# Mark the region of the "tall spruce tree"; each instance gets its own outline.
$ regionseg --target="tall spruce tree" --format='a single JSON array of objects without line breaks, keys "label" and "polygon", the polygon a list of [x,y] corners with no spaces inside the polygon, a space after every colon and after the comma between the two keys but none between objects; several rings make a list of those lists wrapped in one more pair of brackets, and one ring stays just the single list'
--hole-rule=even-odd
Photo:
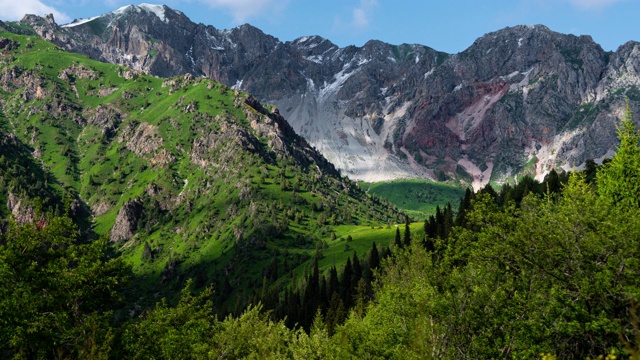
[{"label": "tall spruce tree", "polygon": [[402,248],[403,246],[400,230],[398,226],[396,226],[396,233],[395,237],[394,244],[397,248]]},{"label": "tall spruce tree", "polygon": [[345,308],[348,309],[352,306],[352,287],[353,269],[351,259],[352,258],[348,258],[347,262],[344,269],[341,284],[341,296]]},{"label": "tall spruce tree", "polygon": [[405,216],[405,224],[404,241],[404,245],[408,247],[409,247],[411,242],[411,234],[410,225],[411,225],[409,216]]}]

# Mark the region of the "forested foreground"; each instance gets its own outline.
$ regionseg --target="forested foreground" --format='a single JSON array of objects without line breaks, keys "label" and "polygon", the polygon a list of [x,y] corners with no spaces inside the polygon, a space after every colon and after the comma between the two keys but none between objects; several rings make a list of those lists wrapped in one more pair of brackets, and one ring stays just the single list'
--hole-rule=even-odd
[{"label": "forested foreground", "polygon": [[640,186],[640,139],[628,112],[619,129],[621,142],[615,157],[598,170],[593,182],[583,173],[573,173],[557,193],[548,189],[543,196],[532,192],[517,199],[486,190],[466,199],[452,226],[445,231],[437,230],[444,219],[425,223],[427,238],[391,248],[393,255],[383,260],[371,297],[358,297],[345,322],[330,329],[325,323],[326,314],[319,310],[309,331],[290,327],[255,305],[240,315],[218,320],[211,297],[216,288],[194,293],[189,282],[175,307],[164,300],[136,319],[119,312],[128,272],[119,259],[110,255],[105,240],[81,244],[76,226],[61,217],[43,223],[11,228],[0,245],[0,357],[5,358],[159,358],[172,359],[199,358],[362,358],[426,359],[431,358],[597,358],[636,358],[640,339]]}]

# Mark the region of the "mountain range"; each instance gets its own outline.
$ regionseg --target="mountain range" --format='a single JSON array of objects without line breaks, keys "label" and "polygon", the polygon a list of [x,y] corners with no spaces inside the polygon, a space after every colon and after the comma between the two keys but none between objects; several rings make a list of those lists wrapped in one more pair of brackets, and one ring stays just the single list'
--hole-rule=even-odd
[{"label": "mountain range", "polygon": [[188,74],[212,79],[249,92],[262,102],[274,104],[295,130],[350,178],[371,181],[418,177],[439,180],[455,179],[472,184],[476,189],[490,182],[498,183],[509,182],[526,173],[541,179],[553,168],[572,169],[583,167],[587,159],[601,160],[612,155],[616,144],[616,126],[626,98],[637,111],[640,98],[640,43],[629,41],[614,52],[605,52],[591,37],[560,34],[541,25],[509,27],[483,36],[459,54],[448,54],[417,44],[392,45],[373,40],[361,47],[349,46],[342,48],[319,36],[305,36],[285,43],[248,24],[227,30],[193,22],[183,13],[163,5],[142,4],[125,6],[113,12],[59,26],[52,17],[25,16],[18,24],[67,50],[85,54],[95,59],[122,65],[161,77]]}]

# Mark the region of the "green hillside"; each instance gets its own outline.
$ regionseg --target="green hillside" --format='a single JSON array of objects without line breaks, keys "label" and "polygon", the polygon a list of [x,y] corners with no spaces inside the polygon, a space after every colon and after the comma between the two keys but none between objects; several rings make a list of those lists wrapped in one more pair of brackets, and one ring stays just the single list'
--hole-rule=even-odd
[{"label": "green hillside", "polygon": [[360,186],[369,193],[377,196],[388,201],[412,217],[418,219],[423,220],[429,215],[435,214],[437,205],[442,209],[449,203],[456,207],[464,195],[465,188],[459,185],[444,183],[436,183],[428,180],[414,179],[402,179],[392,181],[373,183],[360,183]]},{"label": "green hillside", "polygon": [[[334,231],[344,237],[358,226],[379,227],[403,221],[403,215],[388,203],[366,194],[347,178],[342,178],[332,165],[305,143],[273,109],[264,107],[248,95],[207,79],[195,79],[190,76],[163,79],[145,75],[130,69],[97,62],[80,55],[68,53],[39,38],[0,32],[4,51],[0,60],[2,111],[0,128],[19,143],[20,153],[3,151],[3,156],[14,162],[29,162],[36,182],[47,182],[50,193],[22,192],[25,203],[41,197],[53,212],[64,213],[64,196],[76,200],[84,211],[75,215],[92,237],[108,236],[134,272],[135,296],[144,304],[164,295],[173,295],[189,277],[196,279],[196,288],[212,283],[219,288],[230,283],[233,302],[246,300],[252,291],[262,285],[264,271],[275,258],[290,268],[281,273],[289,277],[292,270],[309,265],[320,241],[331,242]],[[339,266],[348,251],[335,251],[331,247],[317,249],[326,252],[323,261]],[[366,236],[353,236],[352,249],[362,249],[372,241]],[[2,188],[0,198],[5,200],[11,186]]]}]

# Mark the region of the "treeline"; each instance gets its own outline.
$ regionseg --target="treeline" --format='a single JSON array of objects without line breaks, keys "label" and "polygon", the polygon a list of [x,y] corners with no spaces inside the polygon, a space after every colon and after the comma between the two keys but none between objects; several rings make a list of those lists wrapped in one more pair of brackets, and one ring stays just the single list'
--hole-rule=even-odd
[{"label": "treeline", "polygon": [[[541,183],[528,175],[519,180],[516,185],[506,184],[502,186],[498,192],[489,184],[482,188],[476,194],[467,188],[464,196],[460,201],[457,211],[454,211],[450,202],[443,208],[437,206],[435,214],[429,216],[424,222],[425,236],[425,247],[429,250],[433,250],[433,239],[447,239],[454,227],[464,227],[468,226],[467,215],[472,209],[472,203],[477,196],[488,195],[500,207],[513,203],[518,207],[527,195],[544,196],[556,196],[561,193],[562,187],[566,185],[569,179],[569,172],[558,172],[553,168],[545,177]],[[597,166],[593,160],[587,160],[587,165],[584,173],[586,183],[594,183]]]},{"label": "treeline", "polygon": [[373,298],[372,286],[374,271],[379,268],[381,260],[387,257],[390,253],[387,247],[380,253],[377,246],[374,242],[372,248],[364,259],[360,259],[356,252],[347,261],[340,274],[335,266],[331,268],[328,275],[321,275],[318,268],[318,256],[314,259],[311,273],[304,277],[304,282],[298,286],[291,286],[280,293],[277,288],[264,296],[254,298],[254,305],[260,303],[267,309],[272,309],[275,319],[284,320],[286,325],[291,328],[295,328],[299,326],[308,331],[312,325],[316,314],[321,314],[330,333],[339,325],[345,321],[350,310],[357,306],[363,311],[363,306]]}]

